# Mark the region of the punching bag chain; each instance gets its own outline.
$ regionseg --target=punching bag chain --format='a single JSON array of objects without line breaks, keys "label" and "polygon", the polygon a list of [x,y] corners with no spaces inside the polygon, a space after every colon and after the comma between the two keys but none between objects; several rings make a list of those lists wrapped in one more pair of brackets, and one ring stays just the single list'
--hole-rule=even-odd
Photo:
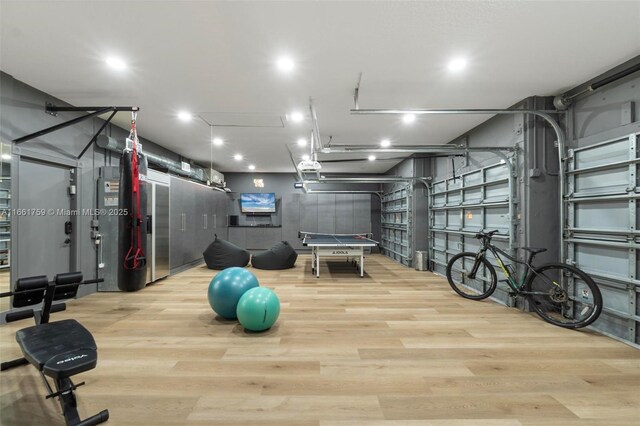
[{"label": "punching bag chain", "polygon": [[132,110],[132,116],[130,136],[132,143],[132,176],[131,211],[129,211],[131,227],[131,245],[124,260],[124,265],[125,269],[137,269],[145,266],[146,260],[142,248],[142,223],[140,193],[140,181],[138,155],[138,141],[136,125],[137,112]]}]

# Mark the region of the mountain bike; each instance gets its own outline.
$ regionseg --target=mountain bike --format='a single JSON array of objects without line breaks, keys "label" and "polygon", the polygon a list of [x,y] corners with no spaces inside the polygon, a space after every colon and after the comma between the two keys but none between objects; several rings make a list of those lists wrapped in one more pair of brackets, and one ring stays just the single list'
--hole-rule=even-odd
[{"label": "mountain bike", "polygon": [[[571,265],[560,263],[551,263],[536,267],[532,266],[532,261],[536,255],[548,249],[542,248],[521,247],[520,249],[529,252],[528,261],[519,261],[491,243],[491,239],[499,230],[480,232],[474,236],[482,240],[481,247],[477,252],[462,252],[452,257],[446,266],[446,274],[449,284],[456,293],[468,299],[481,300],[491,296],[497,286],[497,276],[495,268],[487,258],[487,251],[491,252],[506,278],[506,282],[510,288],[509,296],[524,296],[529,302],[534,311],[544,320],[557,326],[572,329],[588,326],[598,318],[602,310],[602,297],[599,289],[591,277],[581,270]],[[519,280],[512,265],[505,265],[500,255],[504,256],[512,262],[525,265],[526,272]]]}]

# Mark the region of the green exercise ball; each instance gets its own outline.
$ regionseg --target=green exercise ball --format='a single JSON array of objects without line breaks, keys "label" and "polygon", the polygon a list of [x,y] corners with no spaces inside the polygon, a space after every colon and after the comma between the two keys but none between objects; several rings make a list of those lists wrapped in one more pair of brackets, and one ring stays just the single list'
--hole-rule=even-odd
[{"label": "green exercise ball", "polygon": [[231,267],[223,270],[216,275],[212,280],[208,288],[208,300],[211,307],[217,314],[226,319],[236,319],[236,307],[243,294],[248,290],[259,286],[258,280],[253,273],[246,269],[239,267]]},{"label": "green exercise ball", "polygon": [[263,287],[249,289],[240,299],[237,306],[237,316],[240,323],[247,329],[253,331],[261,331],[269,329],[276,321],[280,312],[280,303],[276,294],[270,289]]}]

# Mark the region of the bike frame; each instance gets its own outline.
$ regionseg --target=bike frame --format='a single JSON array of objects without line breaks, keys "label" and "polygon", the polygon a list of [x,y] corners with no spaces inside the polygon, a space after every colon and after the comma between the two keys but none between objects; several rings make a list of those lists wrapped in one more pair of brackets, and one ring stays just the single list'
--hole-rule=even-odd
[{"label": "bike frame", "polygon": [[[522,290],[530,275],[534,274],[550,284],[556,286],[560,286],[543,275],[536,272],[531,263],[535,255],[531,253],[528,261],[520,261],[511,256],[503,250],[491,244],[490,238],[483,237],[482,245],[476,256],[476,260],[470,274],[467,275],[473,279],[481,264],[480,259],[485,257],[487,251],[490,251],[494,256],[503,273],[507,277],[506,281],[510,288],[518,295],[547,295],[543,292],[535,292]],[[519,284],[516,279],[505,266],[500,255],[501,254],[513,262],[520,264],[525,265],[528,270],[524,273]]]}]

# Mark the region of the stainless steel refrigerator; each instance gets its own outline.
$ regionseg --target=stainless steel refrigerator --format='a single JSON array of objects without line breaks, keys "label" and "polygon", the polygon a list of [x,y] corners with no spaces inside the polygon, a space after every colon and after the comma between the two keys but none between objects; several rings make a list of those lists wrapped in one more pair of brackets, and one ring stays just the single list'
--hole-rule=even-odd
[{"label": "stainless steel refrigerator", "polygon": [[148,215],[147,226],[147,282],[149,283],[168,276],[170,272],[169,257],[169,185],[153,181],[147,181],[148,187],[147,211]]},{"label": "stainless steel refrigerator", "polygon": [[[146,182],[147,186],[147,214],[150,221],[147,221],[147,251],[144,255],[147,259],[147,284],[169,275],[169,176],[149,169]],[[118,264],[121,260],[118,255],[118,231],[119,223],[117,215],[100,215],[98,227],[93,227],[92,234],[97,247],[98,269],[100,278],[104,278],[104,282],[98,284],[98,291],[120,291],[117,284],[118,276]],[[119,167],[101,167],[98,182],[98,208],[110,210],[118,207]]]}]

